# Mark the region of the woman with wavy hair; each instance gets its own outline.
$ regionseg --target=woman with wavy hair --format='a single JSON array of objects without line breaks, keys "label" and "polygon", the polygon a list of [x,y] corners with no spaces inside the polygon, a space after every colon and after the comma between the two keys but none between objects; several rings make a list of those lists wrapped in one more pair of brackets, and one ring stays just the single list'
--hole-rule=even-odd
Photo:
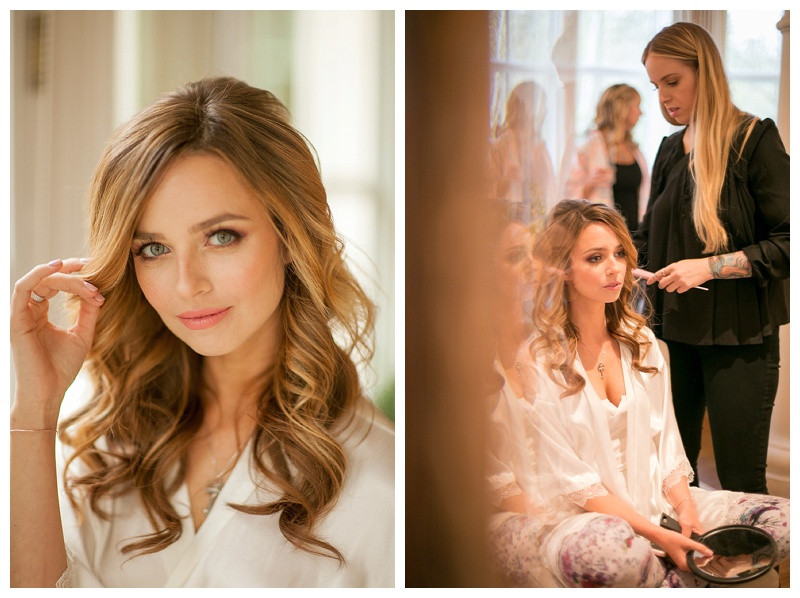
[{"label": "woman with wavy hair", "polygon": [[[683,450],[672,407],[668,368],[653,334],[633,307],[640,288],[633,280],[637,254],[622,216],[612,207],[583,200],[563,200],[552,210],[545,233],[535,242],[534,255],[543,262],[542,276],[535,286],[532,335],[527,346],[528,361],[519,364],[527,379],[522,385],[532,406],[530,443],[536,456],[532,465],[540,519],[545,527],[537,543],[542,567],[549,571],[558,585],[584,587],[666,587],[703,585],[687,570],[686,553],[693,549],[709,556],[711,550],[688,537],[727,523],[745,523],[764,528],[777,540],[781,559],[789,555],[789,500],[780,498],[723,491],[708,491],[688,486],[693,474]],[[671,531],[659,525],[662,512],[680,521],[682,533]]]},{"label": "woman with wavy hair", "polygon": [[546,145],[542,137],[542,127],[546,112],[545,92],[542,87],[533,81],[523,81],[513,88],[507,99],[504,120],[490,146],[489,175],[491,183],[491,195],[494,199],[507,201],[512,208],[512,215],[530,226],[534,235],[543,228],[547,212],[553,204],[557,193],[555,177],[551,159]]},{"label": "woman with wavy hair", "polygon": [[[272,94],[231,78],[211,78],[192,83],[158,100],[126,124],[106,146],[90,190],[90,257],[58,260],[34,268],[16,284],[11,306],[11,335],[17,387],[12,413],[11,577],[14,586],[393,586],[393,431],[362,393],[354,360],[371,358],[374,307],[346,267],[316,163],[305,138],[291,125],[288,111]],[[77,320],[68,331],[48,322],[48,301],[60,291],[75,295]],[[83,393],[75,411],[57,421],[69,385],[71,393]],[[85,390],[72,383],[83,365],[89,381]],[[61,447],[57,466],[53,451],[57,428]]]},{"label": "woman with wavy hair", "polygon": [[[655,274],[647,279],[654,308],[654,333],[668,345],[673,371],[672,384],[676,415],[688,457],[696,474],[704,414],[708,414],[718,477],[724,489],[767,493],[766,470],[770,423],[779,379],[779,327],[789,322],[789,159],[774,123],[740,111],[733,103],[721,58],[711,36],[700,26],[690,23],[676,23],[660,31],[647,45],[641,59],[655,88],[664,119],[683,128],[662,141],[654,165],[648,210],[635,236],[643,268]],[[708,291],[695,290],[702,284]]]},{"label": "woman with wavy hair", "polygon": [[641,98],[637,90],[629,85],[621,83],[612,85],[603,91],[596,108],[595,129],[589,132],[585,143],[579,148],[566,185],[565,198],[581,198],[616,206],[626,220],[630,232],[635,231],[645,210],[649,193],[649,178],[647,165],[637,143],[633,140],[632,131],[642,113],[640,107]]}]

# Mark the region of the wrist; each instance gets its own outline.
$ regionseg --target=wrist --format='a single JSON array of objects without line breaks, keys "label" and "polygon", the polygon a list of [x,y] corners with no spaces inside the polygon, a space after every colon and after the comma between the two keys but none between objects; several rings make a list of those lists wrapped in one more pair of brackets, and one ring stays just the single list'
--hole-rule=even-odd
[{"label": "wrist", "polygon": [[26,405],[24,401],[20,401],[18,396],[16,397],[10,413],[10,429],[44,429],[55,430],[58,422],[58,409],[54,410],[48,407],[35,407]]},{"label": "wrist", "polygon": [[715,256],[711,256],[704,259],[707,270],[706,274],[707,274],[709,280],[716,278],[715,269]]},{"label": "wrist", "polygon": [[684,498],[679,501],[673,506],[674,510],[678,513],[686,512],[690,510],[694,511],[695,508],[691,496],[689,496]]}]

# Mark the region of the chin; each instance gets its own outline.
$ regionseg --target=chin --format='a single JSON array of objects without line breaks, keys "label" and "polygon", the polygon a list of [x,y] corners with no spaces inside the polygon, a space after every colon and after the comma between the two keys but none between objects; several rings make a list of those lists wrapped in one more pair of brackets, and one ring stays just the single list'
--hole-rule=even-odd
[{"label": "chin", "polygon": [[216,340],[211,338],[202,340],[181,338],[179,337],[182,342],[188,346],[191,350],[200,355],[206,357],[213,357],[225,355],[231,352],[233,349],[224,343],[216,342]]},{"label": "chin", "polygon": [[204,335],[199,331],[195,331],[189,334],[187,330],[178,328],[177,330],[168,326],[173,334],[193,351],[198,354],[205,357],[214,357],[228,354],[236,348],[229,338],[223,335],[211,333],[206,330]]}]

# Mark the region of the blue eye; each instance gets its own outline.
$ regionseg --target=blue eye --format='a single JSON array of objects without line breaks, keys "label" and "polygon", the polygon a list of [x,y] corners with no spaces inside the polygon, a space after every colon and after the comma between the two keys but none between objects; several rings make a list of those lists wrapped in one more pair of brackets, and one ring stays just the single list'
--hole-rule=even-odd
[{"label": "blue eye", "polygon": [[209,235],[209,239],[212,245],[220,246],[224,246],[232,244],[240,238],[239,234],[230,230],[223,229],[214,232]]},{"label": "blue eye", "polygon": [[137,255],[145,258],[146,259],[153,259],[161,256],[168,252],[167,247],[160,243],[148,243],[139,248]]}]

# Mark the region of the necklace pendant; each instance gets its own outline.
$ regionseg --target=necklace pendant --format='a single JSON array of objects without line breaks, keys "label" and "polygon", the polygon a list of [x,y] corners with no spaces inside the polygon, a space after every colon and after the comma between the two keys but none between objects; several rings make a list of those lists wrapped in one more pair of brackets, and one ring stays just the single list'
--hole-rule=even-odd
[{"label": "necklace pendant", "polygon": [[205,492],[209,495],[209,499],[208,503],[204,509],[203,508],[203,512],[206,516],[210,512],[221,490],[219,482],[214,483],[209,485],[205,488]]},{"label": "necklace pendant", "polygon": [[604,372],[605,366],[603,362],[598,362],[597,367],[597,369],[599,373],[601,379],[604,379]]}]

